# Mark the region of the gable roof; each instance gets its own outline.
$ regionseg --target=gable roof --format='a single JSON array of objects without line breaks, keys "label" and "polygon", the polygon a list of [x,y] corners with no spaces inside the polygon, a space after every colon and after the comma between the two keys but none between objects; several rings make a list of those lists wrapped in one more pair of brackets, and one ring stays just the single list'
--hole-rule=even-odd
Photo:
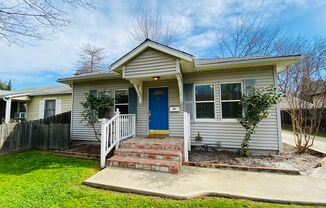
[{"label": "gable roof", "polygon": [[193,61],[194,56],[191,54],[185,52],[157,42],[153,41],[149,39],[146,39],[146,40],[133,49],[110,65],[112,71],[113,69],[114,71],[136,56],[148,48],[152,48],[154,49],[178,58],[183,59],[190,62]]},{"label": "gable roof", "polygon": [[59,86],[55,86],[38,88],[31,88],[19,90],[11,91],[1,91],[0,94],[0,98],[7,97],[27,96],[33,96],[46,95],[65,94],[70,94],[72,93],[72,89],[67,85],[63,85]]}]

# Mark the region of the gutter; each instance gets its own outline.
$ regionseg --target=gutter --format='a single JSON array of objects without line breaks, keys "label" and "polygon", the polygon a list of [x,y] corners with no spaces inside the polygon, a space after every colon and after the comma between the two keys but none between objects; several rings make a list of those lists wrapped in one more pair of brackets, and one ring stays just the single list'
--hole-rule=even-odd
[{"label": "gutter", "polygon": [[214,67],[218,67],[218,66],[222,67],[224,66],[233,65],[250,64],[257,64],[263,62],[261,61],[265,61],[265,63],[272,62],[290,61],[295,62],[302,60],[305,57],[301,55],[293,55],[295,56],[279,57],[261,58],[254,59],[248,60],[241,60],[231,61],[227,61],[216,63],[212,63],[202,64],[198,65],[196,61],[195,64],[195,69]]}]

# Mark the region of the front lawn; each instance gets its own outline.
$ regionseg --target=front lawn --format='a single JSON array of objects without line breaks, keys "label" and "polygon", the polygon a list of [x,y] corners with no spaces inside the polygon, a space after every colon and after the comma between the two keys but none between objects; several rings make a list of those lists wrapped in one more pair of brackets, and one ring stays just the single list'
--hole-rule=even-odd
[{"label": "front lawn", "polygon": [[299,207],[294,205],[283,205],[262,203],[245,200],[239,200],[211,197],[195,199],[187,201],[182,201],[130,194],[118,193],[90,188],[82,184],[83,181],[99,170],[98,162],[94,161],[53,156],[51,152],[37,151],[31,151],[27,152],[2,156],[0,156],[0,207],[4,207],[8,208],[13,207],[106,207]]}]

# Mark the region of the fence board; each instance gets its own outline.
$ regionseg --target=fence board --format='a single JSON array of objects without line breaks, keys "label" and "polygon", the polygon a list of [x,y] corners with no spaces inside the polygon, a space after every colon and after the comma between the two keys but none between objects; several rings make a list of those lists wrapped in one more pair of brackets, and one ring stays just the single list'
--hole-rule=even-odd
[{"label": "fence board", "polygon": [[48,118],[44,120],[26,121],[18,123],[6,124],[0,125],[0,155],[22,150],[35,149],[49,150],[50,149],[63,149],[69,147],[70,135],[70,112],[62,115],[58,115],[52,118]]}]

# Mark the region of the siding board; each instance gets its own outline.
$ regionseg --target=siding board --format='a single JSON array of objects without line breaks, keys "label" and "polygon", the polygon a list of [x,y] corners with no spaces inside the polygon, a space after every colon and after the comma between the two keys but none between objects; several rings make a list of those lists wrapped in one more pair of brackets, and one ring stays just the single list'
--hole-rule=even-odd
[{"label": "siding board", "polygon": [[125,65],[125,78],[146,77],[150,77],[159,75],[170,74],[176,73],[176,58],[163,53],[153,49],[148,49],[130,61]]}]

